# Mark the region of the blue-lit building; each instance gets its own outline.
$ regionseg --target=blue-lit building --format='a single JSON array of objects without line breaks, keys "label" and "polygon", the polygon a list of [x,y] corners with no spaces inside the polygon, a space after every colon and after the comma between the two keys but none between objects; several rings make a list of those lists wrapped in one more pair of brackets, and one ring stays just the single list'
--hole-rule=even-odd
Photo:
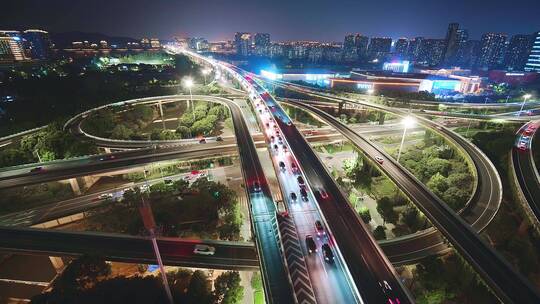
[{"label": "blue-lit building", "polygon": [[536,32],[534,36],[535,36],[533,44],[525,67],[525,71],[530,72],[540,72],[540,32]]},{"label": "blue-lit building", "polygon": [[265,70],[261,70],[260,74],[261,76],[271,80],[277,80],[293,82],[301,82],[301,81],[322,86],[329,86],[330,82],[329,79],[340,76],[338,74],[330,71],[318,69],[311,69],[301,70],[289,69],[291,70],[275,71]]},{"label": "blue-lit building", "polygon": [[329,79],[331,87],[346,87],[370,93],[378,93],[386,91],[419,92],[424,91],[438,95],[443,95],[452,94],[456,92],[462,92],[463,85],[461,80],[442,76],[418,73],[397,73],[389,71],[359,71],[357,72],[351,72],[350,78],[333,78]]},{"label": "blue-lit building", "polygon": [[52,44],[48,32],[42,30],[34,29],[30,29],[23,32],[22,36],[25,40],[24,44],[27,51],[32,59],[43,60],[49,58],[51,52]]}]

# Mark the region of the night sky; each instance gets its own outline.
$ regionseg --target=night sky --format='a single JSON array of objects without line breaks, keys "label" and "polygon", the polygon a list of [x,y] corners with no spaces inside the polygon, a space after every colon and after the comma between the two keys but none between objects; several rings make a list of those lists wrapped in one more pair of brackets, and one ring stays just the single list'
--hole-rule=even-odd
[{"label": "night sky", "polygon": [[76,31],[97,32],[111,35],[135,37],[149,36],[167,39],[175,35],[186,36],[201,36],[213,40],[231,39],[235,31],[268,32],[274,41],[291,40],[303,40],[342,41],[345,33],[360,32],[370,36],[411,37],[416,36],[443,37],[449,22],[459,22],[462,28],[469,28],[472,38],[479,38],[483,32],[504,32],[509,34],[530,33],[540,30],[540,0],[332,0],[182,0],[95,0],[91,1],[75,0],[4,0],[0,5],[0,29],[40,28],[54,32]]}]

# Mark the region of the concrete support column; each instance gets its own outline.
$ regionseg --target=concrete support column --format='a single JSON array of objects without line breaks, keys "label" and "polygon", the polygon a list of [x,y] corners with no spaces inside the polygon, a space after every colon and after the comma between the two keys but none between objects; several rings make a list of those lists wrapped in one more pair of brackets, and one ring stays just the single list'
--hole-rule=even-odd
[{"label": "concrete support column", "polygon": [[53,267],[54,267],[57,273],[59,273],[64,269],[65,265],[63,260],[61,259],[63,258],[53,256],[49,256],[49,258]]},{"label": "concrete support column", "polygon": [[69,181],[70,184],[73,192],[77,195],[81,195],[81,190],[78,182],[76,178],[70,178]]}]

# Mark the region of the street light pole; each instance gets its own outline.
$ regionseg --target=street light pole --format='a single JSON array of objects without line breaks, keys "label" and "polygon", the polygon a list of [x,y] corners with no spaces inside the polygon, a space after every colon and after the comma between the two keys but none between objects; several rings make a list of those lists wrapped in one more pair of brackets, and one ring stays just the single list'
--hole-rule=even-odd
[{"label": "street light pole", "polygon": [[411,127],[414,125],[415,121],[413,117],[409,116],[408,116],[404,118],[402,122],[404,126],[404,129],[400,146],[397,157],[396,161],[399,163],[400,158],[402,151],[407,130],[407,128]]},{"label": "street light pole", "polygon": [[523,101],[519,112],[518,115],[519,116],[521,116],[524,106],[526,102],[529,98],[531,98],[532,95],[530,94],[525,94],[523,97]]},{"label": "street light pole", "polygon": [[195,119],[194,107],[193,102],[192,91],[191,89],[194,84],[192,79],[190,78],[186,78],[184,82],[185,88],[186,86],[189,90],[190,96],[190,101],[188,102],[188,106],[189,108],[189,103],[191,103],[191,105],[194,121]]}]

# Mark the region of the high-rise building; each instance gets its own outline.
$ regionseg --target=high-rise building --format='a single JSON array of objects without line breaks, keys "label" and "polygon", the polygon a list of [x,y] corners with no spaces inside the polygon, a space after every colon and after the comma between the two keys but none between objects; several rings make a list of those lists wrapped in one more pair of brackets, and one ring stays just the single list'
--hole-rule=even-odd
[{"label": "high-rise building", "polygon": [[421,44],[420,49],[417,60],[417,62],[421,63],[428,66],[436,66],[440,65],[444,57],[444,53],[446,45],[446,40],[442,39],[424,39]]},{"label": "high-rise building", "polygon": [[505,54],[504,65],[506,69],[514,71],[523,71],[527,62],[532,47],[533,41],[533,35],[514,35],[511,39]]},{"label": "high-rise building", "polygon": [[343,45],[343,57],[344,61],[349,62],[353,62],[358,60],[358,54],[357,49],[355,43],[355,35],[353,34],[349,34],[345,36],[345,37]]},{"label": "high-rise building", "polygon": [[51,53],[52,45],[48,32],[42,30],[36,29],[30,29],[23,32],[22,36],[25,41],[25,47],[28,51],[31,58],[41,60],[49,58]]},{"label": "high-rise building", "polygon": [[480,52],[477,61],[477,67],[485,69],[493,69],[501,64],[504,56],[506,45],[507,35],[500,33],[487,33],[482,36],[481,43]]},{"label": "high-rise building", "polygon": [[154,49],[160,48],[161,47],[161,43],[160,43],[159,39],[155,38],[151,38],[153,39],[150,39],[150,47]]},{"label": "high-rise building", "polygon": [[540,72],[540,31],[534,34],[534,39],[528,59],[527,63],[525,67],[525,71],[538,72]]},{"label": "high-rise building", "polygon": [[448,28],[445,40],[444,58],[444,62],[447,63],[453,60],[454,60],[456,53],[458,49],[458,36],[459,24],[457,23],[450,23],[448,27]]},{"label": "high-rise building", "polygon": [[266,33],[256,33],[254,36],[254,51],[256,55],[261,56],[268,56],[269,52],[270,42],[270,34]]},{"label": "high-rise building", "polygon": [[251,55],[252,39],[252,35],[251,33],[243,32],[239,32],[235,33],[235,44],[236,50],[238,55],[243,56],[247,56]]},{"label": "high-rise building", "polygon": [[448,65],[464,66],[468,65],[470,61],[470,56],[467,47],[468,47],[469,35],[468,30],[462,29],[458,29],[457,34],[456,51],[454,55],[450,57],[446,64],[450,64]]},{"label": "high-rise building", "polygon": [[362,59],[366,58],[369,41],[369,37],[362,35],[357,33],[355,36],[355,45],[358,56]]},{"label": "high-rise building", "polygon": [[394,49],[394,57],[401,59],[405,59],[406,58],[409,44],[409,40],[406,38],[400,38],[396,41]]},{"label": "high-rise building", "polygon": [[0,31],[0,61],[5,61],[9,62],[18,61],[22,61],[28,59],[25,53],[23,42],[20,32],[16,31]]},{"label": "high-rise building", "polygon": [[373,37],[370,41],[368,48],[368,55],[370,59],[376,59],[380,61],[385,59],[390,54],[391,50],[392,42],[392,38],[386,37]]},{"label": "high-rise building", "polygon": [[411,61],[416,62],[418,59],[421,48],[421,45],[424,39],[424,37],[416,37],[412,39],[409,42],[407,50],[406,59],[408,59]]},{"label": "high-rise building", "polygon": [[140,42],[140,46],[146,49],[151,48],[151,46],[150,39],[146,38],[142,38]]}]

